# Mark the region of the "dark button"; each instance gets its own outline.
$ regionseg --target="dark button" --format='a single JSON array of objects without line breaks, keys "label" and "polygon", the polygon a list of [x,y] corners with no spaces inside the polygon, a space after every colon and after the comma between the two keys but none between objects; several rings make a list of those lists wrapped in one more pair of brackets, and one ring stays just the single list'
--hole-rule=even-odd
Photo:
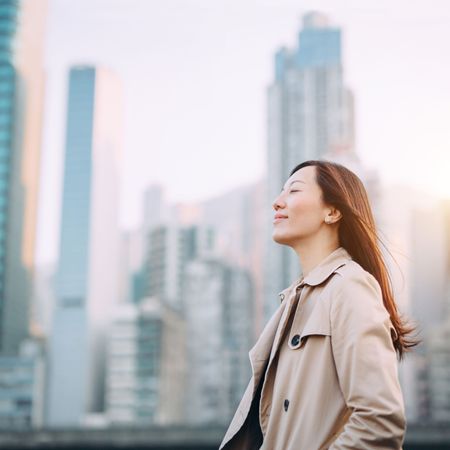
[{"label": "dark button", "polygon": [[280,294],[280,298],[282,302],[283,301],[285,297],[285,295],[284,294]]},{"label": "dark button", "polygon": [[289,400],[287,399],[285,399],[284,402],[284,408],[286,412],[288,409],[289,404]]},{"label": "dark button", "polygon": [[298,345],[298,344],[300,341],[300,336],[301,335],[297,334],[293,336],[291,340],[291,344],[294,346]]}]

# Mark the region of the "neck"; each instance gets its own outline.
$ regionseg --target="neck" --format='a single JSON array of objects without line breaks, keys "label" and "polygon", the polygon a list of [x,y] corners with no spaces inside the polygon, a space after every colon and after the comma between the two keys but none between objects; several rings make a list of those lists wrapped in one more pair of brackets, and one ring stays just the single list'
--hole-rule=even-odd
[{"label": "neck", "polygon": [[302,268],[302,273],[304,277],[313,269],[324,259],[334,251],[340,246],[337,240],[327,242],[321,241],[317,241],[310,243],[303,243],[297,248],[295,250],[299,258],[299,261]]}]

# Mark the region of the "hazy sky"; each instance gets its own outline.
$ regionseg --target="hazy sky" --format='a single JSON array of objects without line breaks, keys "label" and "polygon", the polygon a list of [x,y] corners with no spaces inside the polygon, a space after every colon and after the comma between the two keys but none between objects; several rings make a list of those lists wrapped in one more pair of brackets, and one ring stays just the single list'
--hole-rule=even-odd
[{"label": "hazy sky", "polygon": [[274,51],[281,46],[295,47],[302,14],[312,9],[328,13],[332,22],[343,29],[344,76],[355,95],[357,151],[368,166],[378,168],[384,180],[408,182],[429,191],[450,196],[450,75],[450,3],[446,0],[291,1],[287,0],[49,0],[48,28],[45,65],[47,76],[41,199],[39,230],[38,261],[50,261],[56,258],[65,128],[67,76],[69,65],[83,63],[106,66],[116,72],[123,81],[125,108],[123,163],[121,175],[121,224],[125,227],[135,226],[140,220],[141,193],[147,185],[156,182],[165,184],[170,201],[190,201],[201,200],[261,177],[265,169],[266,153],[266,89],[272,79]]}]

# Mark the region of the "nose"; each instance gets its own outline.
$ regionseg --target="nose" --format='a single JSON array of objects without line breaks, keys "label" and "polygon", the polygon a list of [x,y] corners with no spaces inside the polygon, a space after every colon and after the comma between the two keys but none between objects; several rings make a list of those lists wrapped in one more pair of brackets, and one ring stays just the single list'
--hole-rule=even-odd
[{"label": "nose", "polygon": [[273,208],[276,212],[280,207],[281,209],[284,205],[285,204],[282,196],[282,193],[280,193],[275,199],[272,205]]}]

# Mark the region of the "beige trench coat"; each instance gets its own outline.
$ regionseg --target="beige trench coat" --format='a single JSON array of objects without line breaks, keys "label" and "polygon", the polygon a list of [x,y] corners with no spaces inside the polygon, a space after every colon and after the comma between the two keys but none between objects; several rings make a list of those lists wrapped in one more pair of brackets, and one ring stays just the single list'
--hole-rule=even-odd
[{"label": "beige trench coat", "polygon": [[[406,426],[403,398],[398,379],[397,360],[391,337],[395,332],[383,303],[380,286],[374,277],[353,260],[343,247],[339,247],[310,272],[302,281],[298,280],[279,294],[281,304],[267,324],[249,354],[252,370],[252,376],[219,449],[309,450],[401,449]],[[252,442],[255,432],[249,427],[242,427],[247,417],[260,380],[262,385],[259,407],[259,419],[264,439],[263,447]],[[297,312],[287,338],[289,347],[278,365],[275,356],[279,349],[297,289],[301,289]],[[313,304],[306,322],[302,323],[301,304]],[[272,398],[273,384],[282,395]]]}]

